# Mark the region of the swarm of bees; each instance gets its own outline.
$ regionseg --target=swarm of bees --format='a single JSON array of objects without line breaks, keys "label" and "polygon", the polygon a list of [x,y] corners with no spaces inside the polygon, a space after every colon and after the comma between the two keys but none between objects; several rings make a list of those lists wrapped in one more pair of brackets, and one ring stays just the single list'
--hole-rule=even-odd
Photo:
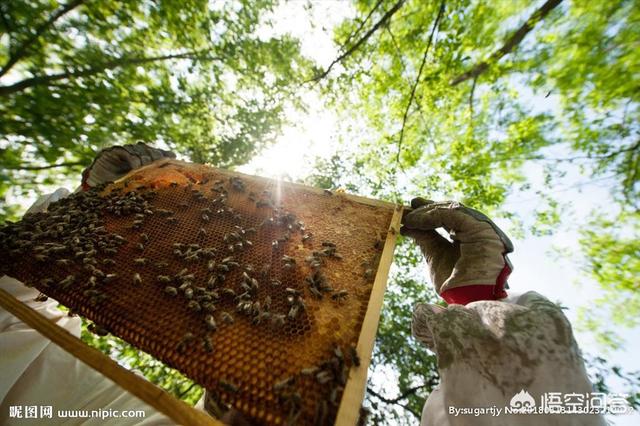
[{"label": "swarm of bees", "polygon": [[[200,221],[195,242],[177,241],[170,246],[173,259],[158,259],[153,255],[154,240],[145,227],[149,220],[160,220],[170,229],[180,225],[180,214],[173,210],[153,206],[159,191],[141,186],[125,191],[129,184],[109,187],[110,192],[102,194],[107,184],[73,195],[50,206],[49,212],[27,215],[19,223],[11,223],[0,229],[0,250],[14,258],[30,255],[39,263],[51,263],[68,272],[59,279],[43,278],[37,284],[40,289],[81,292],[91,306],[99,306],[108,300],[105,288],[114,284],[157,289],[171,303],[181,304],[201,321],[203,331],[188,330],[175,345],[175,352],[185,354],[200,347],[207,353],[215,352],[213,335],[223,327],[232,327],[244,318],[253,326],[281,330],[287,325],[304,321],[308,310],[308,296],[314,304],[326,299],[337,307],[349,299],[349,291],[333,286],[323,270],[329,263],[343,259],[336,244],[330,241],[321,241],[318,248],[304,259],[282,253],[284,246],[294,240],[308,248],[318,244],[316,238],[295,215],[277,204],[268,189],[259,194],[249,191],[241,178],[234,177],[213,182],[212,196],[202,189],[186,184],[181,209],[197,205]],[[329,357],[316,366],[304,368],[297,375],[284,378],[273,385],[273,390],[288,413],[287,424],[295,424],[301,413],[302,397],[296,387],[301,381],[310,380],[323,388],[325,397],[317,404],[314,424],[325,424],[336,406],[346,383],[349,368],[359,366],[360,362],[354,347],[347,348],[346,355],[339,346],[334,346]],[[266,219],[254,226],[245,225],[243,216],[228,204],[229,191],[250,200],[259,211],[267,212]],[[265,235],[276,235],[271,241],[272,261],[256,267],[243,261],[244,255],[254,249],[254,240]],[[113,259],[126,244],[135,248],[131,262],[135,271],[124,276],[118,273],[117,262]],[[215,233],[210,224],[219,216],[229,217],[237,223],[214,245],[208,244]],[[133,236],[125,237],[107,229],[106,214],[129,221],[128,228]],[[242,388],[228,380],[219,380],[219,388],[228,394],[242,393]],[[283,276],[296,276],[301,271],[309,272],[297,286],[282,285]],[[176,273],[169,271],[169,264],[177,261],[185,267]],[[100,336],[108,333],[104,328],[92,324],[90,329]],[[175,192],[182,189],[173,181],[170,186]],[[200,274],[204,268],[208,277],[203,280]],[[285,302],[273,303],[276,298]]]}]

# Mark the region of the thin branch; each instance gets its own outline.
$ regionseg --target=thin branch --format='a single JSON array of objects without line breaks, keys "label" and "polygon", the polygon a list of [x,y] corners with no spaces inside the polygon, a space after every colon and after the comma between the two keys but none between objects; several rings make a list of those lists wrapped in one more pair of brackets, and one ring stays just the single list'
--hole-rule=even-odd
[{"label": "thin branch", "polygon": [[354,37],[359,34],[362,29],[366,24],[369,20],[372,15],[378,8],[384,0],[378,0],[378,1],[371,10],[355,31],[351,32],[345,41],[340,48],[340,51],[344,51]]},{"label": "thin branch", "polygon": [[26,170],[33,171],[44,170],[63,167],[67,167],[82,166],[86,163],[78,161],[79,162],[65,162],[56,164],[52,164],[44,166],[29,166],[9,167],[5,167],[6,169],[11,170]]},{"label": "thin branch", "polygon": [[6,64],[0,70],[0,77],[7,73],[19,60],[26,56],[30,48],[37,40],[44,33],[59,19],[72,10],[82,4],[86,0],[74,0],[64,6],[50,16],[49,19],[36,28],[36,29],[26,41],[19,46],[16,50],[12,52]]},{"label": "thin branch", "polygon": [[635,151],[640,149],[640,139],[635,144],[601,155],[582,155],[570,157],[556,158],[547,158],[541,155],[514,156],[508,155],[506,153],[502,154],[496,153],[492,156],[492,161],[498,162],[517,161],[525,161],[529,160],[534,161],[541,161],[557,163],[566,162],[571,162],[579,160],[605,160],[613,158],[623,153]]},{"label": "thin branch", "polygon": [[397,146],[396,163],[396,168],[399,163],[405,128],[410,108],[414,98],[417,87],[420,81],[422,72],[425,65],[429,50],[432,44],[434,35],[445,9],[445,0],[442,0],[427,43],[417,76],[411,90],[410,97],[404,112],[401,130]]},{"label": "thin branch", "polygon": [[473,83],[470,91],[469,98],[469,106],[470,116],[471,120],[473,120],[474,110],[473,104],[474,100],[474,95],[478,77],[477,76],[473,79]]},{"label": "thin branch", "polygon": [[426,387],[426,385],[422,385],[417,387],[409,389],[404,393],[398,397],[391,399],[385,397],[374,391],[371,387],[367,387],[367,393],[368,393],[385,403],[398,405],[408,411],[412,414],[418,419],[422,416],[407,404],[400,403],[401,400],[405,399],[412,394],[413,394],[418,390],[422,388]]},{"label": "thin branch", "polygon": [[332,62],[325,71],[324,71],[305,83],[309,82],[318,81],[326,77],[335,65],[342,61],[354,52],[363,44],[381,27],[398,11],[403,4],[405,0],[399,0],[390,10],[386,12],[380,20],[360,39],[351,47]]},{"label": "thin branch", "polygon": [[472,78],[476,78],[487,70],[491,64],[496,62],[515,49],[529,32],[533,30],[534,26],[541,21],[554,9],[563,1],[561,0],[548,0],[542,6],[533,13],[525,23],[508,38],[502,47],[490,55],[488,59],[477,64],[469,70],[458,76],[453,79],[450,84],[454,86]]},{"label": "thin branch", "polygon": [[185,390],[178,395],[178,399],[181,399],[190,391],[196,386],[196,383],[194,382],[192,382],[190,386]]},{"label": "thin branch", "polygon": [[152,57],[130,58],[119,58],[100,65],[90,67],[86,69],[63,72],[63,73],[45,75],[28,78],[7,86],[0,86],[0,96],[7,96],[13,93],[21,91],[34,86],[43,85],[47,85],[52,82],[60,80],[87,76],[97,74],[109,69],[113,69],[121,67],[159,61],[186,58],[193,58],[211,60],[220,60],[220,57],[211,57],[201,56],[201,53],[192,51],[179,54],[175,54]]}]

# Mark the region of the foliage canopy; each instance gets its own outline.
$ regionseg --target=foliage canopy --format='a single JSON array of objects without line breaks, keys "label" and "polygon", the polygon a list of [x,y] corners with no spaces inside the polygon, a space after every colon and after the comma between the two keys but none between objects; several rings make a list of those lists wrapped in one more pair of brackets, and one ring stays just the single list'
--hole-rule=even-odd
[{"label": "foliage canopy", "polygon": [[[179,1],[108,1],[70,0],[66,2],[17,0],[0,5],[0,197],[5,201],[9,187],[20,195],[40,184],[58,181],[66,175],[76,174],[105,146],[142,140],[163,144],[195,161],[227,166],[245,162],[274,138],[284,119],[283,108],[296,100],[293,83],[299,80],[310,64],[300,55],[297,41],[289,37],[276,38],[260,36],[261,17],[273,9],[275,3],[269,0],[229,2]],[[0,207],[4,216],[12,211],[6,201]]]}]

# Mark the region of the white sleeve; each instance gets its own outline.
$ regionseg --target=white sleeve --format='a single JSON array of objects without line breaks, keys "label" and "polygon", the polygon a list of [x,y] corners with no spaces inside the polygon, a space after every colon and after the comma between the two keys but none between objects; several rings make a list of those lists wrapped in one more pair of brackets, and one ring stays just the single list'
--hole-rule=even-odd
[{"label": "white sleeve", "polygon": [[[528,292],[509,303],[502,301],[480,301],[465,305],[451,305],[447,308],[435,305],[418,305],[414,311],[412,328],[415,337],[436,353],[441,382],[437,390],[430,395],[423,410],[421,425],[458,426],[471,424],[481,426],[507,426],[511,425],[530,426],[544,424],[548,426],[605,426],[602,415],[558,414],[505,414],[505,407],[517,408],[523,404],[540,408],[552,393],[557,395],[582,394],[589,398],[593,390],[586,373],[580,351],[574,338],[570,324],[559,307],[535,292]],[[493,414],[489,411],[476,417],[472,414],[462,415],[459,410],[456,416],[452,408],[495,408]]]},{"label": "white sleeve", "polygon": [[[9,425],[42,424],[42,420],[17,418],[13,407],[21,407],[23,418],[27,407],[36,406],[39,417],[41,407],[51,407],[52,415],[51,423],[64,424],[173,425],[174,422],[93,369],[81,362],[11,314],[0,307],[0,424]],[[51,299],[45,302],[34,302],[39,291],[27,287],[15,279],[5,276],[0,279],[0,287],[39,313],[76,336],[80,335],[81,320],[77,317],[70,317],[56,308],[57,302]],[[64,419],[57,416],[64,413],[60,410],[86,410],[89,414],[93,409],[101,416],[110,411],[120,413],[140,410],[144,411],[144,417],[112,418],[74,418]]]}]

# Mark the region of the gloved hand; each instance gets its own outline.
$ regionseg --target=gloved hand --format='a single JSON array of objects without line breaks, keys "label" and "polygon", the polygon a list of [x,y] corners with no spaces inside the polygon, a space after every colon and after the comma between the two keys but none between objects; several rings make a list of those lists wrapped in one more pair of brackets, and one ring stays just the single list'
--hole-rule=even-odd
[{"label": "gloved hand", "polygon": [[174,153],[149,146],[139,141],[137,144],[133,145],[114,146],[100,151],[90,166],[82,172],[82,189],[87,190],[102,183],[114,181],[125,175],[130,171],[155,161],[164,158],[176,158]]},{"label": "gloved hand", "polygon": [[[509,239],[488,217],[476,210],[467,207],[457,202],[436,202],[416,197],[411,203],[413,210],[404,216],[401,233],[414,239],[421,248],[429,267],[432,281],[438,293],[450,304],[465,304],[478,300],[498,300],[506,297],[506,280],[513,268],[506,255],[513,251],[513,245]],[[449,233],[453,242],[449,241],[434,230],[441,227]]]}]

